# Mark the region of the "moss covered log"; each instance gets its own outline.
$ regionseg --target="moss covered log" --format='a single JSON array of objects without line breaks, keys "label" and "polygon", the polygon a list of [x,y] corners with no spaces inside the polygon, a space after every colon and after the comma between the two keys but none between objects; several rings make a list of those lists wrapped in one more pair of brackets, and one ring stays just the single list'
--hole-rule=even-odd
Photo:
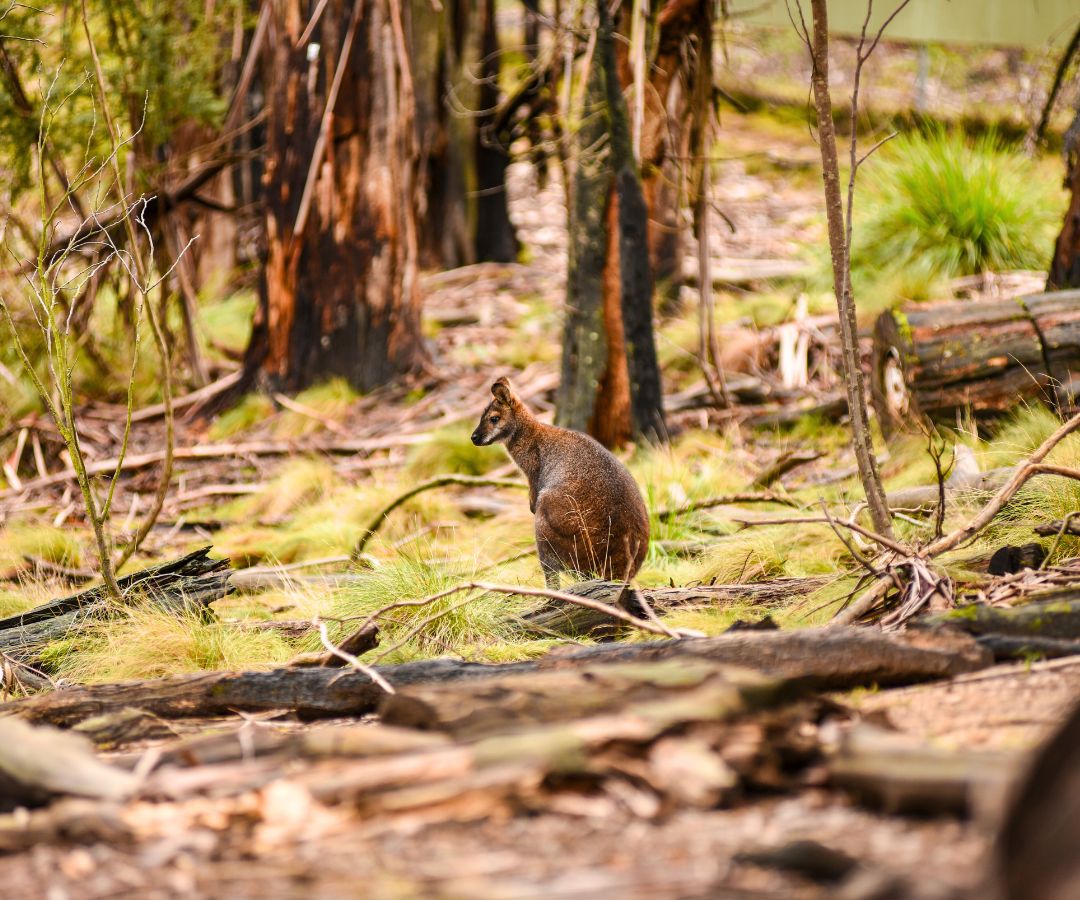
[{"label": "moss covered log", "polygon": [[984,302],[962,301],[931,304],[912,304],[881,314],[875,326],[871,385],[875,409],[886,432],[909,428],[921,415],[954,422],[956,411],[971,409],[979,419],[989,417],[1013,407],[1019,399],[1042,401],[1051,405],[1070,405],[1075,391],[1072,381],[1080,375],[1080,291],[1066,291]]}]

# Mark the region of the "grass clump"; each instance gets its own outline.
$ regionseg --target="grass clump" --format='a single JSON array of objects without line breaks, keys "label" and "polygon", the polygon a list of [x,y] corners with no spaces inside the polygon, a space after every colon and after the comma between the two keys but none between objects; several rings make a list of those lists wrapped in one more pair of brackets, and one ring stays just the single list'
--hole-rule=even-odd
[{"label": "grass clump", "polygon": [[904,135],[887,145],[865,174],[866,190],[863,221],[856,226],[855,266],[892,276],[903,272],[908,279],[950,278],[991,271],[1044,268],[1052,245],[1053,230],[1059,221],[1056,187],[1027,158],[1007,148],[993,133],[972,140],[959,133],[938,130],[923,134]]},{"label": "grass clump", "polygon": [[75,534],[69,529],[56,528],[46,525],[13,525],[4,530],[0,536],[0,565],[21,562],[24,557],[29,556],[41,559],[59,565],[78,569],[82,563],[82,555],[80,543]]},{"label": "grass clump", "polygon": [[478,447],[472,444],[469,430],[463,426],[444,428],[434,433],[429,440],[414,446],[409,454],[408,471],[411,476],[420,479],[426,479],[442,474],[461,474],[477,476],[482,475],[507,462],[506,454],[493,447]]},{"label": "grass clump", "polygon": [[311,412],[308,414],[291,410],[285,410],[274,424],[274,433],[281,437],[300,437],[322,430],[325,426],[320,418],[336,422],[343,420],[359,395],[348,382],[340,378],[335,378],[306,389],[295,396],[294,401],[300,407]]},{"label": "grass clump", "polygon": [[229,625],[204,621],[196,615],[180,615],[146,604],[126,608],[117,616],[81,631],[77,639],[57,642],[47,648],[42,661],[62,678],[82,683],[146,679],[200,671],[265,669],[286,662],[295,652],[295,648],[282,636],[273,632],[242,629]]},{"label": "grass clump", "polygon": [[[507,595],[463,591],[424,605],[398,608],[387,613],[378,620],[381,631],[380,649],[373,657],[402,641],[406,642],[379,662],[395,663],[448,654],[489,661],[527,658],[544,652],[552,646],[553,641],[531,639],[520,632],[515,617],[538,604],[538,600]],[[394,603],[426,598],[470,580],[475,566],[464,572],[443,562],[428,562],[429,554],[421,548],[408,555],[403,554],[373,571],[358,584],[342,590],[337,594],[329,616],[351,620],[330,629],[331,639],[339,640],[359,626],[359,620]],[[318,638],[310,638],[308,649],[318,649]]]},{"label": "grass clump", "polygon": [[217,417],[210,428],[208,434],[209,439],[215,441],[226,440],[253,427],[273,415],[275,411],[272,401],[265,395],[254,393],[245,396],[235,405]]}]

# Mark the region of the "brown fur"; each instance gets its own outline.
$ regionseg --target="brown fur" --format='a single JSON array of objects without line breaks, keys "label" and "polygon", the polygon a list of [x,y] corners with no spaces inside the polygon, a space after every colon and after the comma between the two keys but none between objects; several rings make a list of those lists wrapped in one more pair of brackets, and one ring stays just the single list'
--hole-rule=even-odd
[{"label": "brown fur", "polygon": [[614,580],[630,579],[637,573],[647,552],[649,537],[649,518],[639,490],[628,470],[607,450],[588,435],[540,423],[514,393],[507,378],[501,378],[490,388],[494,398],[485,410],[471,440],[478,446],[503,442],[514,461],[527,476],[530,489],[530,509],[534,513],[537,550],[547,583],[557,588],[560,571],[577,572]]}]

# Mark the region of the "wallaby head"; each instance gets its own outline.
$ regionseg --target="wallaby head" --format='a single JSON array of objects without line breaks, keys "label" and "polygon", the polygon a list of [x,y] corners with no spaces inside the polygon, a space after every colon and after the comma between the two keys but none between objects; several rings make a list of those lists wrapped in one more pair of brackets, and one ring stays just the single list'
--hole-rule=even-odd
[{"label": "wallaby head", "polygon": [[484,446],[499,442],[505,442],[511,438],[519,422],[524,409],[521,402],[514,393],[507,377],[501,377],[491,387],[493,399],[482,414],[478,425],[470,437],[475,446]]}]

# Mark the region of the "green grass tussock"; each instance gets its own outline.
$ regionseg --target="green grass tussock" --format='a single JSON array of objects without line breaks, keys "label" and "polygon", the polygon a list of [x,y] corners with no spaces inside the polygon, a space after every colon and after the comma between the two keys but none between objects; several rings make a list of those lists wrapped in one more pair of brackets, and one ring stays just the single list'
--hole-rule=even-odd
[{"label": "green grass tussock", "polygon": [[293,399],[298,406],[310,410],[311,414],[285,409],[273,423],[273,432],[280,437],[292,438],[304,436],[322,430],[326,427],[320,419],[336,422],[343,420],[359,396],[353,387],[344,379],[336,378],[308,388],[296,395]]},{"label": "green grass tussock", "polygon": [[123,610],[115,617],[81,631],[76,639],[56,642],[47,649],[44,662],[62,678],[81,683],[122,681],[214,670],[246,670],[270,668],[284,663],[295,654],[295,648],[282,636],[270,631],[249,630],[226,624],[204,622],[196,615],[178,615],[151,605],[137,605]]},{"label": "green grass tussock", "polygon": [[508,458],[506,453],[495,447],[476,447],[470,440],[471,424],[444,428],[434,433],[429,440],[414,446],[410,451],[407,469],[409,474],[419,479],[426,479],[442,474],[461,474],[477,476],[485,474],[495,468],[506,464]]},{"label": "green grass tussock", "polygon": [[[514,617],[537,605],[537,600],[501,594],[487,594],[472,591],[459,593],[421,606],[409,606],[392,610],[379,619],[381,633],[380,648],[372,656],[377,656],[401,641],[406,642],[381,661],[393,663],[449,654],[477,660],[502,661],[538,655],[551,647],[554,641],[534,639],[521,633]],[[330,629],[331,639],[340,639],[357,627],[361,619],[394,603],[424,599],[472,579],[476,570],[475,564],[456,565],[430,560],[429,548],[421,546],[401,555],[367,574],[361,583],[339,591],[327,616],[351,619]],[[318,649],[318,638],[310,638],[307,649]]]},{"label": "green grass tussock", "polygon": [[906,134],[887,144],[865,169],[861,183],[865,190],[856,209],[854,265],[861,269],[914,281],[956,277],[991,271],[1044,268],[1052,246],[1054,230],[1060,223],[1056,184],[1044,177],[1030,160],[1007,147],[993,134],[971,139],[959,134],[937,129],[926,134]]},{"label": "green grass tussock", "polygon": [[218,416],[209,429],[208,436],[211,441],[225,441],[253,427],[273,415],[275,411],[273,402],[263,394],[253,393],[245,396],[235,405]]},{"label": "green grass tussock", "polygon": [[81,544],[78,534],[70,528],[57,528],[46,525],[23,525],[9,525],[0,532],[0,567],[21,562],[25,556],[36,557],[55,564],[75,568],[81,567],[83,558]]}]

